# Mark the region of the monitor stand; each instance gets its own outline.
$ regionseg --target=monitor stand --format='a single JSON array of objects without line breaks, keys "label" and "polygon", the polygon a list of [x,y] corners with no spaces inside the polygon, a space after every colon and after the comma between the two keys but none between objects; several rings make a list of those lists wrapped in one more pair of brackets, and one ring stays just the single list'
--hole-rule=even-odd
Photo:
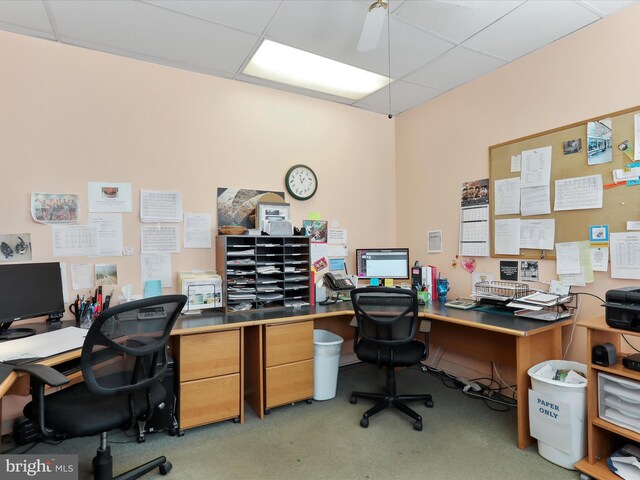
[{"label": "monitor stand", "polygon": [[49,330],[56,330],[61,328],[62,327],[61,318],[63,317],[64,313],[56,312],[58,313],[49,314],[49,315],[46,321],[47,326]]},{"label": "monitor stand", "polygon": [[13,322],[5,322],[0,325],[0,341],[5,340],[13,340],[26,337],[31,336],[36,334],[36,330],[29,328],[8,328]]}]

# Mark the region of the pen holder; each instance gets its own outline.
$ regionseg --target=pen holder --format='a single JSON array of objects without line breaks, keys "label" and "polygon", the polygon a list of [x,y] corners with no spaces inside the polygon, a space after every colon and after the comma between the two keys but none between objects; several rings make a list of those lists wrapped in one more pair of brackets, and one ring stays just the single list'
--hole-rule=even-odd
[{"label": "pen holder", "polygon": [[447,294],[450,289],[450,285],[449,284],[448,279],[444,278],[442,279],[438,279],[437,282],[437,286],[438,300],[443,303],[447,301]]},{"label": "pen holder", "polygon": [[431,299],[431,294],[427,291],[418,291],[417,294],[418,299],[423,301],[425,305],[429,303]]},{"label": "pen holder", "polygon": [[81,323],[81,316],[80,303],[74,303],[69,305],[68,309],[70,313],[74,315],[76,326],[79,327]]},{"label": "pen holder", "polygon": [[89,329],[94,319],[94,314],[92,308],[86,308],[82,313],[79,326],[81,327],[79,328]]}]

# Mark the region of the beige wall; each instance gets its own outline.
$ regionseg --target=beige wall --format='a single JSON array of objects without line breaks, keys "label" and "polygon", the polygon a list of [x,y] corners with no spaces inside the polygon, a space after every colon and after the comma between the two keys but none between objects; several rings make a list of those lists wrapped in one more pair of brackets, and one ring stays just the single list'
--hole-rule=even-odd
[{"label": "beige wall", "polygon": [[[634,6],[509,65],[401,115],[396,118],[396,157],[397,179],[398,244],[409,246],[415,258],[438,267],[451,280],[451,296],[467,296],[471,288],[470,275],[459,266],[451,269],[451,260],[458,253],[459,217],[459,193],[462,182],[488,177],[488,147],[503,142],[627,108],[640,105],[640,90],[637,86],[640,67],[634,60],[640,48],[640,38],[636,27],[640,21],[640,6]],[[611,280],[608,273],[597,273],[593,284],[575,290],[593,293],[602,297],[612,288],[637,284],[635,280]],[[426,231],[442,229],[444,237],[444,252],[440,254],[426,254]],[[586,359],[584,330],[578,327],[567,357],[581,361]],[[599,301],[593,298],[584,296],[578,319],[582,320],[604,314]],[[480,372],[490,372],[490,365],[480,364],[446,353],[440,366],[447,366],[447,360]],[[499,259],[483,258],[478,260],[477,270],[492,272],[498,277]],[[555,262],[545,260],[541,265],[541,280],[555,279]],[[575,240],[588,240],[588,232],[578,232]],[[571,329],[565,330],[567,343]],[[606,224],[606,218],[596,221]]]},{"label": "beige wall", "polygon": [[[139,200],[139,189],[176,190],[183,192],[184,212],[210,212],[216,225],[216,188],[229,187],[284,191],[284,176],[289,167],[299,162],[312,166],[320,181],[317,195],[304,203],[288,197],[296,226],[311,212],[320,212],[323,219],[338,221],[341,227],[348,229],[349,246],[395,245],[395,226],[394,122],[381,115],[324,101],[224,79],[184,71],[0,31],[0,102],[2,106],[0,154],[3,162],[0,221],[2,233],[31,232],[35,261],[58,260],[68,263],[117,263],[120,283],[134,283],[134,290],[141,293]],[[134,212],[124,215],[124,245],[136,248],[134,257],[98,258],[52,258],[51,227],[32,222],[29,211],[30,191],[78,193],[84,205],[80,223],[85,222],[88,181],[132,182]],[[172,256],[173,271],[215,267],[214,250],[188,249]],[[353,256],[348,265],[353,268]]]},{"label": "beige wall", "polygon": [[[355,247],[395,246],[395,217],[394,122],[380,115],[333,103],[224,79],[184,71],[0,31],[0,154],[2,169],[0,176],[0,233],[31,233],[35,261],[63,261],[69,270],[72,263],[117,263],[120,284],[133,283],[135,293],[141,293],[139,189],[175,190],[183,192],[184,212],[210,212],[216,225],[216,191],[219,186],[284,191],[284,176],[289,167],[300,162],[312,166],[319,179],[319,189],[314,198],[304,203],[288,197],[296,226],[311,212],[320,212],[323,219],[338,221],[340,226],[347,229],[350,251],[349,268],[353,268]],[[51,227],[33,222],[29,212],[30,192],[79,193],[83,208],[80,223],[85,223],[88,181],[132,182],[134,212],[124,215],[124,245],[135,247],[135,256],[108,258],[52,258]],[[172,255],[173,272],[215,267],[214,249],[191,249]],[[20,409],[20,403],[6,399],[3,432]]]}]

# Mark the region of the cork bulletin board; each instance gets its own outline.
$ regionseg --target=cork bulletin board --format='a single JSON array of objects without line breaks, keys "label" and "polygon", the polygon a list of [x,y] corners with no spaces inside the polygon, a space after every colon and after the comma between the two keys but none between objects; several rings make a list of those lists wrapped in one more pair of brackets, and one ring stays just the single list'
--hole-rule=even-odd
[{"label": "cork bulletin board", "polygon": [[[555,243],[589,240],[589,225],[609,225],[609,232],[626,231],[626,222],[632,220],[640,220],[640,185],[632,186],[623,185],[603,189],[603,208],[597,209],[554,211],[555,180],[601,174],[603,186],[613,183],[612,170],[621,169],[633,161],[634,129],[634,113],[640,113],[640,105],[626,110],[603,115],[577,123],[489,147],[490,177],[490,186],[495,193],[494,184],[495,180],[519,177],[521,172],[511,172],[511,156],[519,154],[523,151],[551,146],[552,152],[550,183],[551,214],[520,217],[520,215],[503,215],[495,216],[495,195],[491,194],[490,203],[491,240],[491,257],[544,259],[555,259],[555,250],[520,249],[520,256],[495,254],[495,220],[513,218],[532,219],[555,219]],[[612,162],[593,165],[588,165],[588,154],[587,123],[611,117],[612,130],[611,134]],[[581,138],[582,148],[581,152],[564,155],[563,142]],[[617,147],[626,140],[629,146],[626,153]]]}]

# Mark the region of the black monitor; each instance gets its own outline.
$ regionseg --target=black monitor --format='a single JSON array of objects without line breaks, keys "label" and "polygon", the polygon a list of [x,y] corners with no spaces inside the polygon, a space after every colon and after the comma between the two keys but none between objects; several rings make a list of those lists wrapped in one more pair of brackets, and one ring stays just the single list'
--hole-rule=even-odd
[{"label": "black monitor", "polygon": [[356,273],[358,278],[369,278],[408,279],[410,274],[409,259],[409,248],[378,248],[376,249],[356,249]]},{"label": "black monitor", "polygon": [[27,328],[8,328],[13,321],[38,317],[48,315],[50,320],[59,320],[65,312],[60,263],[18,263],[13,264],[0,265],[0,340],[15,339],[35,334],[35,330]]}]

